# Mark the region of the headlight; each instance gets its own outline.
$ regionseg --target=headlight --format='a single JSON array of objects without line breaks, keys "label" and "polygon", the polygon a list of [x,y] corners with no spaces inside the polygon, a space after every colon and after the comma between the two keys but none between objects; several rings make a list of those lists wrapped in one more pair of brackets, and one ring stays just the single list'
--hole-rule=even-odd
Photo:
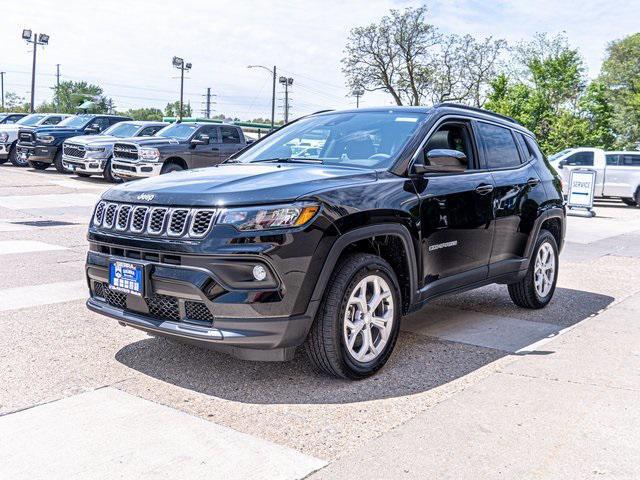
[{"label": "headlight", "polygon": [[219,216],[216,223],[230,225],[241,231],[257,231],[261,230],[302,226],[308,223],[315,215],[319,209],[319,205],[294,205],[290,206],[262,207],[256,207],[229,209],[222,211]]},{"label": "headlight", "polygon": [[0,132],[0,142],[4,143],[7,142],[8,138],[8,133],[6,132]]},{"label": "headlight", "polygon": [[52,144],[55,139],[53,136],[44,134],[37,134],[36,136],[37,140],[41,141],[43,143],[50,144],[51,142]]},{"label": "headlight", "polygon": [[89,152],[101,152],[105,151],[105,147],[96,147],[89,146],[85,147],[85,150]]},{"label": "headlight", "polygon": [[138,151],[139,157],[140,159],[147,160],[156,161],[159,159],[160,155],[159,150],[156,148],[140,148]]},{"label": "headlight", "polygon": [[88,146],[85,148],[86,152],[86,157],[89,158],[103,158],[105,155],[105,147],[92,147]]}]

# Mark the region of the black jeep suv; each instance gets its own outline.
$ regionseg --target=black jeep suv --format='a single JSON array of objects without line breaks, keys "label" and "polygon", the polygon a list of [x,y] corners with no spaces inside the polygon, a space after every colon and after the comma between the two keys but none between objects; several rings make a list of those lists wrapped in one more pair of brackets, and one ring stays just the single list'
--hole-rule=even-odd
[{"label": "black jeep suv", "polygon": [[[88,234],[90,245],[86,268],[90,290],[89,308],[133,327],[255,360],[287,360],[303,344],[314,365],[328,374],[358,379],[376,372],[388,360],[397,339],[401,317],[437,297],[493,283],[507,284],[512,301],[522,308],[543,308],[554,294],[565,227],[565,211],[560,182],[528,130],[509,118],[452,104],[441,104],[432,108],[416,107],[368,109],[314,114],[291,123],[255,143],[224,164],[210,168],[175,173],[115,187],[106,192],[95,208]],[[301,145],[314,150],[315,156],[295,156]]]}]

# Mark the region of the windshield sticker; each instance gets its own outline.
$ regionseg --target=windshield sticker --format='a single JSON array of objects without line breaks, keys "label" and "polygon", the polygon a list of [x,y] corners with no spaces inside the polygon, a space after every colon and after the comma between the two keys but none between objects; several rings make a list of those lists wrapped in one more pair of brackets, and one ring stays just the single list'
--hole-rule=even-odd
[{"label": "windshield sticker", "polygon": [[395,120],[397,122],[407,122],[414,123],[418,121],[417,117],[396,117]]}]

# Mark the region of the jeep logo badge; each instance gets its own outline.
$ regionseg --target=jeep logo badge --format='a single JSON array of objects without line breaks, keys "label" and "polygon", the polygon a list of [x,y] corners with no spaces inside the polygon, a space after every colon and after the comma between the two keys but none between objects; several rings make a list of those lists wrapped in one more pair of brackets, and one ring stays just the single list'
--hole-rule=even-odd
[{"label": "jeep logo badge", "polygon": [[153,200],[155,196],[155,194],[145,193],[141,193],[143,194],[139,194],[137,197],[138,200],[149,201]]}]

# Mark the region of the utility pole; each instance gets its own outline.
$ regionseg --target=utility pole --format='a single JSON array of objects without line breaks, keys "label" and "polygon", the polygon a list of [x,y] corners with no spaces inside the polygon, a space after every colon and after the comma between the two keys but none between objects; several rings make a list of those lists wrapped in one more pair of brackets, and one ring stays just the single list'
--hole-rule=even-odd
[{"label": "utility pole", "polygon": [[4,72],[0,72],[0,79],[1,99],[1,108],[3,112],[4,110],[4,75],[6,72],[2,71]]},{"label": "utility pole", "polygon": [[357,89],[352,92],[352,95],[356,97],[356,108],[359,108],[359,98],[364,95],[364,90],[362,89]]},{"label": "utility pole", "polygon": [[182,58],[178,57],[173,57],[172,63],[174,67],[180,69],[181,73],[180,90],[180,104],[179,109],[178,122],[182,121],[183,115],[183,102],[184,80],[184,74],[185,70],[189,71],[192,67],[192,63],[186,63]]},{"label": "utility pole", "polygon": [[272,90],[271,113],[271,130],[274,130],[275,118],[276,91],[276,87],[277,71],[276,66],[273,66],[273,70],[267,67],[262,65],[248,65],[247,68],[260,68],[265,70],[272,75]]},{"label": "utility pole", "polygon": [[40,45],[44,46],[48,44],[49,39],[49,35],[40,33],[41,34],[34,33],[32,36],[32,31],[29,29],[24,29],[22,33],[22,38],[28,43],[33,43],[33,48],[32,71],[31,88],[30,111],[33,114],[35,110],[35,84],[36,62],[37,46]]},{"label": "utility pole", "polygon": [[286,124],[288,123],[290,106],[289,105],[289,93],[288,89],[293,83],[293,78],[281,76],[279,79],[279,83],[283,84],[285,89],[284,110],[284,123]]},{"label": "utility pole", "polygon": [[61,108],[60,105],[60,64],[56,64],[56,102],[57,112],[55,113],[59,113]]},{"label": "utility pole", "polygon": [[206,103],[206,117],[207,119],[211,118],[211,88],[207,86]]}]

